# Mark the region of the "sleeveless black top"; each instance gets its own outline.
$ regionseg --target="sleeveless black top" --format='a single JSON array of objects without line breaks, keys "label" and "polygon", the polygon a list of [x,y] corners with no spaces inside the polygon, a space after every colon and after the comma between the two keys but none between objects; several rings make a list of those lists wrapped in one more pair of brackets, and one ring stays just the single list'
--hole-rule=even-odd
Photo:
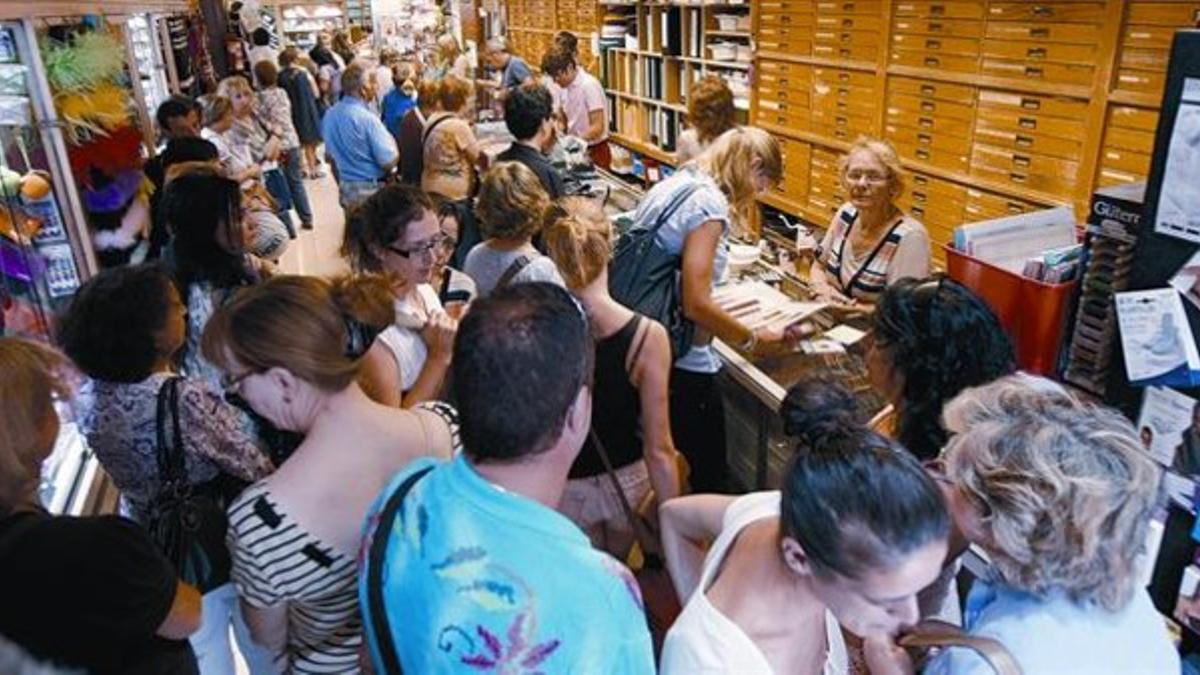
[{"label": "sleeveless black top", "polygon": [[[596,342],[593,392],[592,427],[604,445],[614,469],[619,469],[641,459],[643,453],[640,419],[640,399],[638,390],[631,382],[625,364],[635,362],[649,331],[645,331],[635,347],[633,343],[644,316],[636,314],[617,332]],[[571,479],[596,476],[605,474],[604,465],[592,440],[588,438],[568,474]],[[635,350],[629,359],[631,346]]]}]

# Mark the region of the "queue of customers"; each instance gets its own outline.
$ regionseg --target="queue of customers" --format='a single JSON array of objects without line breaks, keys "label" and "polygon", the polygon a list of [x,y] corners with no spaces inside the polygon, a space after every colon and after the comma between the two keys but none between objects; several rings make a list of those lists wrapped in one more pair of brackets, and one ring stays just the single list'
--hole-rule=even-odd
[{"label": "queue of customers", "polygon": [[[989,668],[973,650],[949,647],[917,663],[896,641],[927,617],[947,618],[1002,645],[1027,673],[1178,673],[1179,661],[1144,589],[1136,562],[1159,490],[1160,474],[1128,422],[1046,380],[1016,373],[1011,345],[987,305],[960,284],[929,273],[925,229],[892,204],[904,176],[887,143],[864,139],[852,144],[841,169],[849,196],[826,235],[818,292],[872,313],[869,376],[891,405],[873,421],[860,418],[854,397],[828,378],[810,377],[792,387],[779,413],[794,450],[779,490],[728,497],[723,404],[713,337],[756,355],[804,337],[800,328],[748,330],[717,305],[712,294],[727,265],[731,231],[783,176],[781,149],[771,134],[749,126],[697,136],[698,156],[647,192],[633,224],[679,269],[679,315],[694,330],[681,347],[673,328],[622,304],[610,279],[614,232],[599,203],[556,193],[538,154],[552,143],[555,111],[541,84],[519,81],[504,99],[516,140],[510,158],[480,172],[455,75],[417,85],[421,98],[401,118],[399,145],[370,105],[374,77],[352,62],[341,71],[342,95],[321,122],[348,215],[341,251],[351,272],[335,280],[280,274],[258,254],[255,191],[270,188],[293,136],[272,133],[285,119],[255,114],[248,83],[231,81],[205,108],[206,127],[228,146],[167,167],[158,209],[164,233],[162,263],[106,270],[82,287],[59,322],[59,348],[0,338],[0,634],[37,660],[96,673],[232,673],[231,631],[252,672],[911,673],[983,673]],[[36,501],[38,470],[58,435],[57,401],[77,404],[82,431],[121,493],[121,517],[51,516]],[[661,550],[683,610],[665,635],[651,636],[638,580],[625,565],[640,536],[622,504],[659,526],[648,548]],[[163,543],[181,493],[204,499],[220,536],[183,556]],[[419,186],[380,181],[405,159],[409,115],[421,122]],[[961,599],[953,580],[969,543],[988,553],[991,571]]]}]

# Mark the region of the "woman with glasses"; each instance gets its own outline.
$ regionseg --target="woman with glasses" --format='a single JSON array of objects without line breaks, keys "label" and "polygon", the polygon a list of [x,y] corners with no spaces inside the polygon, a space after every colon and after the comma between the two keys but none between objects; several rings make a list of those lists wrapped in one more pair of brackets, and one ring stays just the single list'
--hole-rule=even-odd
[{"label": "woman with glasses", "polygon": [[241,292],[215,314],[204,334],[203,353],[223,370],[228,393],[237,395],[278,428],[303,434],[303,442],[276,472],[247,488],[230,506],[228,543],[233,559],[231,574],[253,639],[276,656],[280,672],[357,673],[362,634],[357,591],[359,538],[369,505],[395,472],[419,456],[449,457],[454,443],[453,412],[441,404],[406,412],[371,401],[357,382],[375,335],[394,321],[393,298],[388,283],[378,276],[360,276],[329,281],[313,277],[280,276]]},{"label": "woman with glasses", "polygon": [[460,212],[456,204],[434,195],[432,197],[437,208],[440,229],[444,237],[441,253],[434,271],[432,282],[438,290],[438,296],[447,313],[455,319],[461,319],[471,301],[478,295],[478,289],[473,279],[468,275],[451,266],[452,259],[458,247],[462,232]]},{"label": "woman with glasses", "polygon": [[347,223],[341,251],[357,274],[383,274],[391,284],[395,307],[395,323],[381,332],[366,356],[363,385],[371,397],[384,404],[405,407],[439,397],[449,369],[457,321],[448,315],[432,285],[434,271],[443,257],[446,244],[433,203],[422,191],[407,186],[389,185],[379,190],[364,202]]},{"label": "woman with glasses", "polygon": [[[1047,379],[1014,374],[987,385],[966,390],[945,407],[945,425],[952,435],[942,459],[950,488],[948,506],[960,530],[989,557],[990,572],[975,581],[967,597],[964,626],[968,633],[1000,642],[1024,673],[1179,673],[1180,663],[1163,617],[1155,609],[1143,580],[1143,557],[1151,516],[1157,505],[1162,471],[1143,447],[1133,426],[1119,412],[1082,401]],[[962,675],[994,672],[973,650],[951,648],[942,650],[921,672],[932,675]],[[868,664],[873,675],[913,673],[908,655],[881,637],[867,642]]]},{"label": "woman with glasses", "polygon": [[930,271],[930,243],[928,233],[921,223],[903,213],[894,202],[904,191],[904,176],[896,150],[885,141],[860,137],[851,146],[841,163],[841,180],[850,200],[841,206],[833,218],[820,245],[819,265],[813,265],[810,278],[819,296],[831,301],[873,303],[887,286],[904,277],[925,278]]},{"label": "woman with glasses", "polygon": [[[59,324],[59,338],[64,350],[90,380],[80,398],[82,412],[80,425],[93,451],[121,493],[121,513],[146,527],[160,515],[156,498],[164,485],[158,462],[158,428],[167,421],[160,418],[159,398],[174,389],[187,481],[198,493],[227,495],[242,484],[266,477],[274,468],[252,434],[245,429],[242,413],[222,399],[220,392],[203,380],[178,375],[173,358],[184,342],[186,309],[169,275],[154,265],[107,269],[80,287]],[[234,660],[229,638],[232,621],[241,651],[252,664],[269,663],[248,639],[244,624],[235,615],[236,598],[227,567],[215,574],[203,596],[203,625],[191,639],[202,674],[232,673]]]}]

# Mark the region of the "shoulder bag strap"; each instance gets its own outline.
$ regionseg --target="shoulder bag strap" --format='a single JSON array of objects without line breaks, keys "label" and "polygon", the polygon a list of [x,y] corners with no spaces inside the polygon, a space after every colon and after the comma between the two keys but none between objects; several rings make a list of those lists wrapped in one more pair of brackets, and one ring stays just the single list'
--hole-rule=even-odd
[{"label": "shoulder bag strap", "polygon": [[[887,234],[882,238],[879,241],[868,256],[859,267],[843,290],[849,294],[862,275],[870,266],[896,230],[903,221],[903,215],[900,215],[888,230]],[[850,237],[848,228],[846,239]],[[845,244],[845,240],[843,240],[843,251]]]},{"label": "shoulder bag strap", "polygon": [[688,198],[698,190],[698,186],[694,184],[690,184],[680,191],[668,204],[659,215],[655,223],[648,231],[649,236],[654,236],[669,220]]},{"label": "shoulder bag strap", "polygon": [[898,639],[898,645],[905,647],[960,647],[970,649],[978,653],[992,668],[999,675],[1021,675],[1022,671],[1015,659],[1002,643],[995,639],[981,636],[971,635],[955,625],[940,620],[924,620],[909,633]]},{"label": "shoulder bag strap", "polygon": [[387,544],[393,530],[390,524],[394,521],[404,500],[416,483],[435,468],[431,466],[416,472],[406,478],[386,502],[371,537],[367,583],[367,598],[372,629],[385,673],[399,675],[402,671],[396,647],[392,639],[389,620],[387,616],[383,577],[383,567],[386,561]]},{"label": "shoulder bag strap", "polygon": [[632,353],[628,356],[627,361],[628,365],[626,369],[627,374],[631,374],[636,365],[642,350],[653,327],[648,325],[646,317],[639,315],[634,334],[635,343],[632,348]]},{"label": "shoulder bag strap", "polygon": [[172,376],[163,383],[158,393],[156,423],[156,455],[160,479],[163,483],[186,480],[186,470],[179,412],[179,376]]},{"label": "shoulder bag strap", "polygon": [[492,292],[497,291],[509,285],[516,276],[526,267],[533,262],[529,256],[521,255],[513,261],[498,280]]},{"label": "shoulder bag strap", "polygon": [[422,146],[424,147],[427,143],[433,131],[442,123],[452,118],[454,115],[446,115],[434,121],[429,127],[424,130],[422,140]]},{"label": "shoulder bag strap", "polygon": [[648,562],[651,556],[648,552],[652,547],[649,539],[651,535],[646,530],[646,526],[637,517],[616,476],[615,470],[605,447],[593,428],[589,428],[589,434],[590,438],[597,451],[609,480],[616,493],[623,512],[634,536]]}]

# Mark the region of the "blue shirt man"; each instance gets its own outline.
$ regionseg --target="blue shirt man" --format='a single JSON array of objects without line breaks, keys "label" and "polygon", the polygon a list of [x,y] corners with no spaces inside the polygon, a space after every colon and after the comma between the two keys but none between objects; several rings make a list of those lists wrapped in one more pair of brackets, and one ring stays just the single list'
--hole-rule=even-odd
[{"label": "blue shirt man", "polygon": [[582,530],[551,507],[561,499],[571,465],[590,427],[591,340],[583,314],[566,291],[551,284],[531,282],[511,285],[474,304],[459,326],[452,366],[455,395],[459,403],[463,453],[450,462],[420,458],[395,477],[369,512],[360,573],[360,604],[376,672],[437,673],[519,672],[652,674],[655,670],[650,637],[636,581],[617,560],[593,548]]},{"label": "blue shirt man", "polygon": [[372,111],[366,102],[374,97],[373,87],[362,67],[352,63],[342,74],[343,98],[327,112],[322,122],[322,134],[327,152],[334,162],[338,173],[339,191],[343,207],[353,206],[362,201],[377,189],[380,181],[398,162],[399,155],[395,141],[377,114]]}]

